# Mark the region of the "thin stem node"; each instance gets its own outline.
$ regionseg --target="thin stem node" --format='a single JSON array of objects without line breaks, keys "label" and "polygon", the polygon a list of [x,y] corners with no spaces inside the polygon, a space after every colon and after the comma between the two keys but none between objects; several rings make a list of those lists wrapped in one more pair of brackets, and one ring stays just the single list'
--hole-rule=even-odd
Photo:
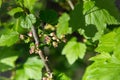
[{"label": "thin stem node", "polygon": [[71,0],[67,0],[68,3],[71,9],[74,10],[74,6]]},{"label": "thin stem node", "polygon": [[45,55],[42,50],[40,50],[38,46],[39,46],[39,40],[38,35],[36,31],[34,26],[32,26],[31,31],[32,29],[33,38],[34,38],[37,50],[37,52],[39,55],[41,59],[44,63],[45,68],[48,74],[51,74],[52,72],[48,64],[48,60],[46,60],[47,58],[46,59]]}]

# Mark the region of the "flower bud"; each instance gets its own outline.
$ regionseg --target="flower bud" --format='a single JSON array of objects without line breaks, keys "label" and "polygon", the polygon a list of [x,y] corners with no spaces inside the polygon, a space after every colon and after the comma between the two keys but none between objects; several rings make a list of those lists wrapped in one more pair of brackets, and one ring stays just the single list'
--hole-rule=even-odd
[{"label": "flower bud", "polygon": [[24,40],[24,38],[25,40],[24,35],[20,34],[19,38],[22,40]]},{"label": "flower bud", "polygon": [[33,36],[31,31],[30,33],[29,31],[28,36],[31,37]]},{"label": "flower bud", "polygon": [[49,36],[55,36],[55,33],[53,32],[49,34],[51,35]]},{"label": "flower bud", "polygon": [[57,37],[52,37],[53,40],[57,40]]},{"label": "flower bud", "polygon": [[30,55],[31,54],[35,52],[35,46],[32,46],[29,51]]},{"label": "flower bud", "polygon": [[49,36],[45,36],[45,40],[46,44],[49,44],[51,42],[51,38]]},{"label": "flower bud", "polygon": [[54,41],[52,44],[54,47],[58,47],[58,43]]}]

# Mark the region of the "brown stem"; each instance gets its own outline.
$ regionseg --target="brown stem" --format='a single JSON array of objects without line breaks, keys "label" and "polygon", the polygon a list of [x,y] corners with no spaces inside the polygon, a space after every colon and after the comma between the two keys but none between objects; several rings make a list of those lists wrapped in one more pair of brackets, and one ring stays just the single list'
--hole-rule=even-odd
[{"label": "brown stem", "polygon": [[68,3],[71,9],[74,10],[74,6],[72,2],[70,1],[72,0],[67,0]]},{"label": "brown stem", "polygon": [[41,59],[44,63],[45,68],[47,72],[47,73],[51,74],[52,73],[50,68],[48,64],[48,59],[47,61],[45,55],[38,47],[39,43],[39,39],[34,26],[33,25],[31,29],[32,31],[32,32],[35,42],[37,48],[37,52],[39,55]]},{"label": "brown stem", "polygon": [[51,73],[51,71],[48,65],[48,62],[47,57],[44,57],[43,53],[39,48],[38,53],[39,55],[44,62],[44,66],[45,66],[47,72],[50,73]]},{"label": "brown stem", "polygon": [[31,29],[32,31],[32,32],[35,42],[36,45],[39,45],[39,40],[34,26],[33,25]]}]

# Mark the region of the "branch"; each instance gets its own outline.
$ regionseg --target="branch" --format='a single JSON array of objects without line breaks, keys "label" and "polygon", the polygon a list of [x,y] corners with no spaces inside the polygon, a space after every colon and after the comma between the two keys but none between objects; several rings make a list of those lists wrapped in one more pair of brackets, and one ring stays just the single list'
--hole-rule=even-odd
[{"label": "branch", "polygon": [[32,26],[31,31],[32,29],[33,38],[34,36],[35,43],[38,47],[39,43],[39,40],[34,26]]},{"label": "branch", "polygon": [[48,67],[48,62],[47,57],[44,56],[43,52],[39,49],[38,48],[38,53],[41,58],[44,62],[44,66],[45,66],[47,72],[50,73],[51,73],[51,70],[49,66]]},{"label": "branch", "polygon": [[32,32],[35,42],[37,48],[37,52],[39,55],[41,59],[44,63],[45,68],[47,72],[47,73],[51,74],[52,73],[50,68],[48,64],[48,59],[47,61],[45,55],[38,47],[39,43],[39,39],[34,26],[33,25],[31,29],[32,31]]},{"label": "branch", "polygon": [[67,0],[68,3],[71,9],[74,10],[74,6],[72,2],[70,1],[72,0]]}]

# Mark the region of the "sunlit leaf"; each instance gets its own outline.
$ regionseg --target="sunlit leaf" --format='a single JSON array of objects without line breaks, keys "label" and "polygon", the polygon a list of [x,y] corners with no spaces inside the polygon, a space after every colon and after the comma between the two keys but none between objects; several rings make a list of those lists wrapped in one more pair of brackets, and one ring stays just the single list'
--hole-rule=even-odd
[{"label": "sunlit leaf", "polygon": [[13,57],[8,57],[0,60],[0,66],[1,64],[0,69],[0,71],[4,71],[9,70],[15,68],[15,62],[18,57],[19,56],[11,56]]},{"label": "sunlit leaf", "polygon": [[22,12],[24,10],[20,7],[16,7],[18,8],[14,8],[8,12],[9,15],[14,16],[14,14],[18,12]]},{"label": "sunlit leaf", "polygon": [[43,63],[41,60],[36,57],[32,57],[28,58],[28,59],[25,63],[22,69],[17,70],[17,72],[15,78],[17,80],[22,80],[20,79],[24,80],[33,79],[37,80],[41,80],[42,76],[42,72],[41,72],[44,64]]},{"label": "sunlit leaf", "polygon": [[[105,14],[106,15],[106,19],[105,19],[108,24],[115,24],[115,23],[118,23],[117,21],[120,21],[120,14],[119,14],[119,11],[115,3],[116,0],[101,0],[99,1],[99,0],[92,0],[95,1],[95,5],[100,8],[99,9],[105,9],[107,12],[106,12],[107,14]],[[107,3],[107,6],[106,6]],[[110,14],[108,15],[108,14]],[[115,20],[115,19],[117,19]],[[118,20],[116,21],[116,20]],[[110,15],[110,16],[109,16]]]},{"label": "sunlit leaf", "polygon": [[105,61],[111,58],[110,54],[108,53],[102,52],[104,53],[102,53],[91,58],[90,59],[90,60],[95,61]]},{"label": "sunlit leaf", "polygon": [[[104,1],[103,0],[101,1],[95,0],[95,2],[93,1],[86,1],[88,0],[84,1],[84,8],[85,20],[86,24],[92,25],[91,24],[96,26],[96,27],[98,31],[95,36],[94,38],[93,36],[93,41],[94,41],[100,38],[102,34],[103,34],[107,24],[118,24],[119,23],[118,19],[120,15],[118,13],[117,9],[114,4],[114,1],[113,0],[109,1],[110,0]],[[107,3],[109,5],[105,6]],[[104,4],[104,7],[103,6]],[[91,7],[88,7],[89,6]],[[114,11],[111,11],[112,10]]]},{"label": "sunlit leaf", "polygon": [[[96,61],[93,64],[88,67],[84,75],[83,80],[119,80],[120,76],[119,78],[120,68],[120,48],[119,50],[120,46],[120,35],[119,37],[120,32],[120,28],[117,29],[106,34],[102,37],[101,36],[100,42],[96,50],[96,51],[101,52],[100,54],[94,57],[90,58],[90,60]],[[113,54],[108,54],[112,52],[113,52]]]},{"label": "sunlit leaf", "polygon": [[56,80],[71,80],[68,76],[63,73],[62,73],[58,75]]},{"label": "sunlit leaf", "polygon": [[30,10],[31,12],[32,10],[33,9],[35,4],[37,0],[24,0],[24,6]]},{"label": "sunlit leaf", "polygon": [[0,0],[0,8],[2,4],[2,0]]},{"label": "sunlit leaf", "polygon": [[58,22],[59,22],[57,25],[57,35],[60,39],[61,37],[61,36],[71,32],[70,28],[69,27],[69,22],[70,18],[68,14],[66,13],[62,14],[63,15],[59,18]]},{"label": "sunlit leaf", "polygon": [[16,56],[11,56],[13,57],[8,57],[0,60],[0,62],[10,66],[13,67],[15,67],[15,64],[14,63],[18,57]]},{"label": "sunlit leaf", "polygon": [[119,74],[120,72],[120,63],[115,63],[107,61],[108,62],[101,60],[103,61],[95,62],[90,66],[88,67],[86,71],[82,80],[119,80],[120,78]]},{"label": "sunlit leaf", "polygon": [[86,50],[86,45],[82,43],[75,41],[77,40],[73,38],[73,39],[70,40],[65,46],[62,52],[63,55],[65,55],[69,63],[72,64],[79,58],[82,59],[84,57]]},{"label": "sunlit leaf", "polygon": [[115,32],[111,32],[107,34],[106,34],[100,38],[98,46],[96,49],[96,51],[101,53],[102,52],[108,52],[108,53],[113,51],[115,47],[115,39],[116,33]]},{"label": "sunlit leaf", "polygon": [[9,70],[15,68],[15,61],[17,60],[18,56],[20,53],[20,52],[13,49],[14,48],[11,48],[7,47],[9,48],[4,47],[2,48],[0,48],[0,71],[4,71]]},{"label": "sunlit leaf", "polygon": [[16,71],[15,80],[29,80],[29,78],[26,74],[24,70],[25,69],[20,69]]},{"label": "sunlit leaf", "polygon": [[120,28],[118,28],[116,32],[117,33],[115,37],[115,43],[116,41],[115,45],[114,54],[112,55],[115,55],[120,61]]},{"label": "sunlit leaf", "polygon": [[0,62],[0,72],[3,72],[8,70],[13,69],[13,67],[6,64]]},{"label": "sunlit leaf", "polygon": [[[26,75],[29,76],[29,78],[31,78],[31,79],[41,79],[42,78],[42,72],[41,72],[43,67],[43,62],[39,59],[37,57],[29,58],[26,63],[24,64],[24,69],[25,69],[25,71],[27,74]],[[28,74],[29,73],[29,74]]]},{"label": "sunlit leaf", "polygon": [[14,30],[20,33],[22,33],[26,32],[26,28],[25,30],[22,26],[21,28],[20,22],[21,24],[21,21],[18,17],[18,20],[17,18],[13,27]]},{"label": "sunlit leaf", "polygon": [[19,40],[19,36],[18,32],[14,31],[11,31],[11,32],[7,34],[3,34],[0,38],[0,46],[10,46],[17,42]]},{"label": "sunlit leaf", "polygon": [[36,21],[36,19],[34,15],[32,14],[27,15],[24,19],[24,17],[22,17],[21,22],[21,27],[29,29],[30,28],[31,28]]}]

